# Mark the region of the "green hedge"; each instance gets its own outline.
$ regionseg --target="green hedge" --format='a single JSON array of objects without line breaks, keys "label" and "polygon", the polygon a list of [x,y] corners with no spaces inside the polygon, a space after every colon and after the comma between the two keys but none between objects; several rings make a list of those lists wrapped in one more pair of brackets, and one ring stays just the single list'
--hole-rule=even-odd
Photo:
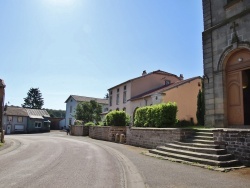
[{"label": "green hedge", "polygon": [[176,103],[169,102],[168,104],[164,103],[151,106],[147,106],[143,107],[137,109],[135,113],[134,126],[139,127],[156,127],[161,128],[170,126],[174,125],[177,121],[176,117],[177,115],[177,111],[178,111]]},{"label": "green hedge", "polygon": [[113,111],[109,112],[106,116],[106,125],[109,126],[128,126],[129,124],[129,116],[123,111]]}]

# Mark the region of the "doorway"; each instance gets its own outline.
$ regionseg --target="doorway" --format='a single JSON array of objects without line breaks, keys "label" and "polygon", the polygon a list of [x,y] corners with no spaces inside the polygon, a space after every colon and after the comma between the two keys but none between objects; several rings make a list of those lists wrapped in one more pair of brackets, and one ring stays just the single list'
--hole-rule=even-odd
[{"label": "doorway", "polygon": [[242,73],[242,81],[243,95],[244,117],[244,125],[250,125],[250,84],[249,86],[250,82],[250,69],[246,69],[248,70],[243,70]]},{"label": "doorway", "polygon": [[227,118],[229,126],[250,125],[250,51],[245,49],[237,51],[229,57],[226,62],[226,69],[225,67],[226,75],[226,84],[225,84],[227,95]]},{"label": "doorway", "polygon": [[11,132],[11,125],[9,123],[7,126],[6,134],[10,134]]}]

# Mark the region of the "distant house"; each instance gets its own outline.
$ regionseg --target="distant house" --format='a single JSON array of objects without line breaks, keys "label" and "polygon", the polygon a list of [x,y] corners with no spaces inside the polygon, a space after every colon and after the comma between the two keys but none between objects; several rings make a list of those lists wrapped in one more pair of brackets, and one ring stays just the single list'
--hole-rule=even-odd
[{"label": "distant house", "polygon": [[61,124],[61,122],[65,122],[65,119],[63,118],[54,117],[50,117],[49,119],[50,123],[50,130],[60,130],[61,128],[60,122]]},{"label": "distant house", "polygon": [[195,77],[187,80],[183,80],[183,75],[178,76],[161,70],[157,70],[149,73],[143,72],[141,76],[131,79],[108,89],[109,93],[109,110],[124,110],[133,120],[135,111],[138,107],[147,106],[164,102],[164,103],[171,102],[176,102],[178,106],[178,111],[177,118],[181,120],[196,121],[197,96],[199,91],[201,88],[201,77]]},{"label": "distant house", "polygon": [[21,133],[32,133],[49,132],[50,130],[50,121],[48,120],[50,116],[46,110],[36,109],[31,109],[13,106],[5,106],[3,120],[5,132],[6,134]]},{"label": "distant house", "polygon": [[108,113],[108,99],[95,98],[91,97],[80,96],[74,95],[70,95],[65,102],[66,104],[66,113],[65,122],[65,126],[68,127],[68,126],[73,124],[75,120],[75,116],[74,118],[76,108],[79,103],[82,102],[90,102],[92,100],[96,101],[96,102],[102,106],[102,114],[100,115],[104,115],[107,111]]}]

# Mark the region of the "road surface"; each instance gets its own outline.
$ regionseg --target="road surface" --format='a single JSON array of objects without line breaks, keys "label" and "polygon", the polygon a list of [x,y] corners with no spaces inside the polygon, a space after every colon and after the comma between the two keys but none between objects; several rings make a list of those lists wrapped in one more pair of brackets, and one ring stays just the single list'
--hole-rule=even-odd
[{"label": "road surface", "polygon": [[147,156],[141,154],[145,149],[131,146],[108,142],[91,139],[87,137],[79,137],[67,136],[65,132],[53,131],[53,132],[41,134],[17,135],[9,135],[5,137],[8,141],[12,143],[11,147],[0,151],[0,187],[8,188],[9,187],[64,187],[83,187],[123,188],[132,187],[136,188],[145,187],[193,187],[214,187],[228,187],[250,187],[250,180],[249,169],[238,170],[227,173],[218,172],[183,164],[176,163]]}]

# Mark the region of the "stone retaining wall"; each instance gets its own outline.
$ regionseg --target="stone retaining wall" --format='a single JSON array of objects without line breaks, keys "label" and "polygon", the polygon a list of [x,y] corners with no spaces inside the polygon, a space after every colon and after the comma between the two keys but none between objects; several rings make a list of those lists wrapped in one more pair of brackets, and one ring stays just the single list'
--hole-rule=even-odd
[{"label": "stone retaining wall", "polygon": [[72,125],[70,128],[70,134],[74,136],[88,136],[89,134],[89,127],[87,126],[79,125],[75,125],[77,126]]},{"label": "stone retaining wall", "polygon": [[213,130],[214,139],[216,144],[225,145],[226,149],[227,149],[228,153],[234,154],[236,158],[244,164],[248,166],[250,166],[250,130],[235,130],[237,129],[231,130],[233,129],[229,130],[225,129],[224,130],[220,129],[221,130]]},{"label": "stone retaining wall", "polygon": [[155,148],[160,145],[165,145],[166,143],[170,143],[174,141],[181,141],[186,138],[187,138],[192,135],[194,131],[189,129],[166,128],[131,128],[127,127],[126,134],[126,144],[136,146],[147,148]]},{"label": "stone retaining wall", "polygon": [[123,127],[113,126],[90,126],[89,129],[89,137],[100,140],[111,141],[115,141],[115,135],[118,134],[126,134],[126,127],[122,126]]}]

